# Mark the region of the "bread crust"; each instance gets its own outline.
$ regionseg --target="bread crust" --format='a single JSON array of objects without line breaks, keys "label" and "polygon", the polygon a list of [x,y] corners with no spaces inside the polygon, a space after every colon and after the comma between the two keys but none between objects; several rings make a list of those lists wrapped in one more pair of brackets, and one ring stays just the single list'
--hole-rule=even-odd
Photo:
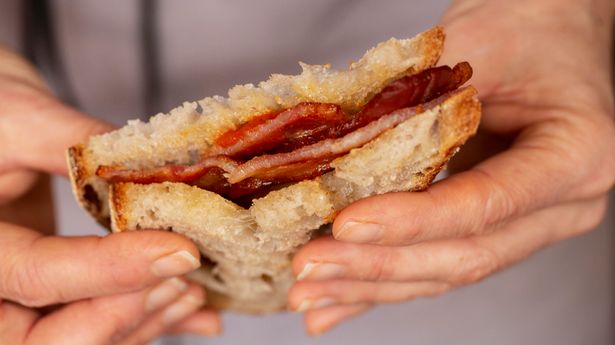
[{"label": "bread crust", "polygon": [[88,164],[86,156],[84,154],[84,145],[76,145],[67,149],[66,156],[67,162],[69,169],[69,178],[71,185],[71,189],[76,199],[85,210],[101,225],[106,228],[110,229],[110,218],[107,211],[106,201],[87,180],[93,179],[92,173],[88,171]]}]

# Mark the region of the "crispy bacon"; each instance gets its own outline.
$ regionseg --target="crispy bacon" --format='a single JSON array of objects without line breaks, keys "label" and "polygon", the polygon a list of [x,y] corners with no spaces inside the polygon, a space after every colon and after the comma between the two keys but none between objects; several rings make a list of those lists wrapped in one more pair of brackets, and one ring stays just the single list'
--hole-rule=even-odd
[{"label": "crispy bacon", "polygon": [[97,175],[111,183],[124,182],[131,182],[143,184],[168,182],[190,182],[200,178],[213,168],[219,168],[225,171],[234,171],[238,166],[238,162],[226,156],[215,156],[202,159],[194,165],[187,166],[175,165],[170,164],[155,168],[147,169],[126,169],[120,166],[99,166],[96,172]]},{"label": "crispy bacon", "polygon": [[453,68],[446,66],[431,68],[410,76],[404,77],[392,82],[370,100],[359,113],[352,116],[344,112],[338,105],[318,103],[301,103],[282,112],[270,113],[259,116],[236,129],[224,133],[216,142],[217,146],[212,147],[204,156],[223,155],[234,157],[249,157],[275,148],[275,152],[286,152],[315,143],[324,139],[341,137],[395,110],[418,105],[429,101],[445,93],[456,89],[470,79],[473,71],[467,62],[461,62]]},{"label": "crispy bacon", "polygon": [[315,178],[331,170],[330,163],[334,157],[326,158],[276,167],[265,173],[261,174],[257,177],[253,177],[245,179],[237,183],[232,184],[227,194],[232,199],[240,198],[247,195],[254,197],[254,192],[265,192],[260,196],[264,196],[271,188],[282,185]]},{"label": "crispy bacon", "polygon": [[[326,103],[303,102],[282,112],[260,116],[237,129],[228,131],[216,140],[217,146],[212,147],[209,151],[205,152],[204,156],[223,155],[234,157],[241,157],[252,156],[257,153],[264,152],[275,148],[278,152],[291,150],[323,139],[330,136],[331,129],[346,121],[350,120],[350,116],[343,111],[340,106]],[[263,118],[268,119],[263,122]]]},{"label": "crispy bacon", "polygon": [[291,152],[268,155],[262,155],[254,158],[240,165],[228,174],[228,181],[231,183],[236,183],[248,178],[252,177],[271,176],[271,170],[281,166],[285,166],[311,160],[329,159],[331,157],[337,157],[346,153],[354,148],[359,147],[372,140],[388,129],[392,128],[405,121],[416,114],[422,112],[436,103],[441,99],[437,99],[437,101],[415,107],[400,109],[382,117],[340,138],[323,140],[311,145],[300,148]]},{"label": "crispy bacon", "polygon": [[462,62],[455,65],[452,69],[448,66],[434,67],[413,75],[403,77],[397,80],[392,82],[370,100],[357,115],[353,117],[351,121],[344,123],[340,131],[345,134],[364,126],[382,116],[398,109],[415,106],[427,102],[436,98],[443,94],[457,89],[472,77],[472,67],[466,62]]},{"label": "crispy bacon", "polygon": [[372,140],[385,131],[440,102],[443,95],[458,88],[472,76],[472,69],[468,63],[462,62],[451,68],[447,66],[431,68],[411,76],[407,76],[392,82],[376,95],[356,114],[350,115],[334,104],[304,102],[286,110],[259,115],[243,125],[220,136],[213,147],[206,151],[198,162],[189,166],[169,165],[151,169],[126,169],[120,166],[100,166],[95,174],[111,183],[119,182],[156,183],[167,181],[188,183],[217,193],[247,205],[254,197],[265,195],[272,188],[280,185],[317,177],[332,169],[329,164],[334,159]]},{"label": "crispy bacon", "polygon": [[236,183],[232,184],[226,179],[224,170],[216,167],[209,169],[199,178],[189,183],[191,184],[232,198],[237,198],[254,193],[257,190],[266,187],[272,187],[277,185],[295,182],[314,178],[321,175],[331,169],[329,164],[334,157],[319,159],[275,167],[261,174],[257,177],[250,177]]}]

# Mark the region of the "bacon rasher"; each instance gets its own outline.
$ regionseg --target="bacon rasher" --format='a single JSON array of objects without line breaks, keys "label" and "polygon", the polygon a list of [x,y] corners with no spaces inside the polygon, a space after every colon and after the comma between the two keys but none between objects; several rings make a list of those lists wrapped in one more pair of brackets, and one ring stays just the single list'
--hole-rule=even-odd
[{"label": "bacon rasher", "polygon": [[190,166],[168,165],[150,169],[126,169],[120,166],[100,166],[96,174],[109,182],[132,182],[137,183],[182,182],[198,186],[236,200],[243,200],[247,196],[261,196],[278,185],[314,178],[330,170],[329,162],[353,149],[361,146],[416,114],[436,105],[442,100],[438,97],[457,89],[471,77],[472,69],[468,63],[462,62],[451,68],[447,66],[436,67],[393,81],[379,92],[357,114],[348,114],[339,106],[334,104],[305,102],[281,111],[257,116],[236,129],[228,131],[218,138],[215,145],[205,152],[200,160]]}]

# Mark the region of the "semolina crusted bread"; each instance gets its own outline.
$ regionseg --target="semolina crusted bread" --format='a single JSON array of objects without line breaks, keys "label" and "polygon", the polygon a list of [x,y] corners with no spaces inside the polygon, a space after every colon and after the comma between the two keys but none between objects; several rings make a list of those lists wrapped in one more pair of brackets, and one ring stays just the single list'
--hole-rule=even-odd
[{"label": "semolina crusted bread", "polygon": [[337,103],[350,112],[357,110],[391,81],[433,66],[437,61],[442,50],[444,35],[441,28],[434,28],[411,39],[385,41],[369,51],[346,71],[332,71],[326,66],[303,66],[303,73],[297,76],[274,75],[257,87],[250,85],[237,86],[229,91],[229,98],[214,97],[183,105],[167,114],[156,115],[147,123],[133,121],[117,131],[91,138],[87,143],[70,148],[68,154],[72,183],[77,200],[99,221],[117,231],[148,229],[172,230],[191,238],[201,250],[203,266],[190,276],[208,289],[208,302],[214,307],[250,313],[271,312],[285,308],[287,291],[292,282],[291,259],[296,250],[322,231],[342,208],[359,199],[372,195],[396,191],[424,190],[459,147],[476,131],[480,116],[480,106],[475,88],[466,87],[452,93],[441,103],[380,134],[376,139],[332,161],[333,171],[314,179],[293,184],[254,200],[250,208],[243,208],[215,193],[185,184],[168,182],[151,184],[117,183],[109,185],[94,174],[98,166],[119,164],[133,168],[149,168],[169,163],[188,164],[196,160],[220,134],[245,122],[256,115],[293,106],[303,101]]}]

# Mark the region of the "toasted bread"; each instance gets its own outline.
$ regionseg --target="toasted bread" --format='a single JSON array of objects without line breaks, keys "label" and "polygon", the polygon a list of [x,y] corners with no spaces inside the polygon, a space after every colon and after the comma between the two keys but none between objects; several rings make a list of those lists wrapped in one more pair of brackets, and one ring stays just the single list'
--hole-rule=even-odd
[{"label": "toasted bread", "polygon": [[356,110],[391,81],[430,67],[436,63],[442,50],[444,35],[441,28],[435,28],[408,40],[389,40],[368,51],[365,56],[345,71],[331,71],[328,66],[303,66],[303,73],[297,76],[274,75],[257,87],[250,85],[238,86],[230,90],[228,98],[215,97],[184,105],[166,114],[155,115],[147,125],[136,120],[117,131],[91,138],[89,142],[69,149],[68,154],[72,182],[77,200],[101,223],[117,231],[148,229],[172,230],[191,238],[203,254],[203,266],[190,276],[208,288],[210,302],[214,307],[252,313],[270,312],[282,309],[286,306],[286,293],[293,280],[290,267],[293,252],[319,234],[342,208],[359,199],[377,194],[399,191],[419,191],[425,189],[459,147],[476,131],[480,116],[480,106],[475,88],[467,87],[454,92],[439,104],[386,131],[370,142],[332,161],[333,170],[317,178],[293,184],[254,200],[251,208],[243,208],[215,193],[181,183],[166,182],[149,184],[117,183],[110,185],[94,174],[99,165],[121,164],[133,168],[155,167],[167,163],[186,164],[208,148],[220,134],[249,120],[256,115],[289,107],[305,101],[335,103],[350,111]]}]

